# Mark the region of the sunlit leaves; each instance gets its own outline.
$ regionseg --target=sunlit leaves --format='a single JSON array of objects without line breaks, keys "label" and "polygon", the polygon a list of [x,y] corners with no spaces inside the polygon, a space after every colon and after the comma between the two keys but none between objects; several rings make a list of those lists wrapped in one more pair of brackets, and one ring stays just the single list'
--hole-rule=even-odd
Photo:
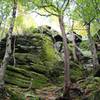
[{"label": "sunlit leaves", "polygon": [[41,8],[43,9],[47,12],[53,15],[58,16],[60,14],[64,14],[64,10],[65,12],[67,5],[68,7],[69,1],[70,0],[34,0],[33,4],[36,6],[37,6],[38,9],[42,9]]},{"label": "sunlit leaves", "polygon": [[[88,23],[89,22],[97,17],[99,8],[98,8],[100,5],[100,1],[98,0],[76,0],[77,7],[76,8],[76,15],[77,13],[79,17],[80,16],[83,20],[83,21]],[[98,5],[99,5],[99,6],[98,7]]]},{"label": "sunlit leaves", "polygon": [[82,26],[84,25],[79,21],[75,21],[74,23],[73,30],[74,31],[79,34],[83,36],[87,35],[87,33],[85,27],[86,26]]},{"label": "sunlit leaves", "polygon": [[24,6],[27,6],[28,1],[31,1],[29,0],[17,0],[17,2]]},{"label": "sunlit leaves", "polygon": [[26,14],[28,15],[23,15],[17,16],[16,20],[15,21],[15,25],[14,32],[18,34],[22,34],[23,32],[24,31],[32,27],[34,28],[36,24],[35,23],[33,19],[30,15]]},{"label": "sunlit leaves", "polygon": [[0,22],[5,20],[9,15],[12,10],[10,9],[12,9],[11,4],[12,3],[7,1],[9,0],[1,0],[0,3]]},{"label": "sunlit leaves", "polygon": [[0,39],[4,37],[5,35],[6,32],[7,34],[7,22],[8,16],[9,18],[12,10],[12,4],[11,0],[0,0]]},{"label": "sunlit leaves", "polygon": [[25,8],[24,10],[24,5],[23,7],[21,3],[18,3],[18,15],[20,15],[24,14]]},{"label": "sunlit leaves", "polygon": [[95,33],[96,35],[97,33],[100,28],[100,23],[99,23],[96,21],[94,21],[91,25],[91,32],[94,36]]},{"label": "sunlit leaves", "polygon": [[[99,15],[100,17],[100,8],[99,10],[100,5],[100,1],[98,0],[76,0],[76,5],[77,5],[74,11],[73,13],[72,11],[72,15],[71,18],[73,19],[84,23],[84,25],[87,23],[91,23],[91,27],[90,30],[91,28],[91,33],[94,34],[95,34],[97,30],[98,30],[100,26],[99,23],[98,24],[96,20],[100,18]],[[81,32],[82,34],[87,33],[85,32],[82,33],[82,31]]]}]

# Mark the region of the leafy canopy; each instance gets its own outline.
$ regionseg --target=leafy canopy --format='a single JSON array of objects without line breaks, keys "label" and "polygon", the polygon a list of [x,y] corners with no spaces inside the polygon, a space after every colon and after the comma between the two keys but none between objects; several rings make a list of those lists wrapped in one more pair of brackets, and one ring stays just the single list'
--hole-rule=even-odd
[{"label": "leafy canopy", "polygon": [[99,17],[100,13],[100,8],[99,10],[100,4],[100,0],[76,0],[76,5],[77,5],[75,9],[75,13],[73,13],[74,19],[76,16],[76,19],[81,18],[82,18],[82,21],[86,23],[89,23],[95,19]]}]

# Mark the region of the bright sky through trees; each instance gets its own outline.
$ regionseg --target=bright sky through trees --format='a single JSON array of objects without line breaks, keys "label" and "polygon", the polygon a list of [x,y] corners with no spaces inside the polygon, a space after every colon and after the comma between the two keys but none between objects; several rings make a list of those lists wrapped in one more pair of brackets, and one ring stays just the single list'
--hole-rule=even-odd
[{"label": "bright sky through trees", "polygon": [[[38,26],[45,25],[49,25],[50,26],[55,30],[59,32],[60,32],[59,25],[57,18],[53,16],[49,17],[41,16],[35,13],[31,13],[30,16],[32,16],[33,20],[37,25]],[[76,21],[75,20],[74,29],[75,29],[74,32],[75,30],[78,34],[85,35],[86,35],[86,32],[84,27],[80,22]],[[71,21],[69,17],[67,15],[64,20],[65,20],[65,24],[67,25],[64,25],[68,27],[66,28],[67,30],[68,31],[69,31],[68,28],[71,29],[69,27],[71,27]]]}]

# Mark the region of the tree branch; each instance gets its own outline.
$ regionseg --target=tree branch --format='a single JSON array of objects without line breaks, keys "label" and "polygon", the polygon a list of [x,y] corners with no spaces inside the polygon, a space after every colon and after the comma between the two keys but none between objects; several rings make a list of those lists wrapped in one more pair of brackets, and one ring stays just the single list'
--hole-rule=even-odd
[{"label": "tree branch", "polygon": [[44,9],[44,10],[51,14],[55,16],[58,16],[58,14],[55,14],[51,12],[45,8]]},{"label": "tree branch", "polygon": [[42,14],[36,11],[32,11],[35,13],[41,16],[45,16],[48,17],[53,15],[51,14],[49,14],[45,15],[47,14]]},{"label": "tree branch", "polygon": [[68,5],[70,0],[68,0],[67,3],[66,2],[64,9],[63,7],[63,11],[65,11]]}]

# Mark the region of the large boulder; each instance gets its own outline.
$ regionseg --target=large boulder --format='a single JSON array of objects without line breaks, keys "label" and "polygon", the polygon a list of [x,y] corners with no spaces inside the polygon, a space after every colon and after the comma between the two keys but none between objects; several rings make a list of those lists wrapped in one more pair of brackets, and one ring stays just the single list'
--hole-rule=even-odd
[{"label": "large boulder", "polygon": [[[11,96],[15,95],[20,90],[23,94],[23,91],[29,89],[29,90],[33,90],[41,88],[52,84],[52,78],[51,78],[53,74],[52,70],[56,69],[61,67],[63,65],[60,65],[61,59],[57,52],[57,51],[54,47],[53,41],[52,37],[47,34],[42,34],[42,33],[38,31],[38,32],[35,31],[30,34],[25,35],[21,35],[13,36],[12,39],[12,45],[14,45],[14,38],[16,38],[15,49],[15,54],[14,52],[15,58],[15,67],[14,64],[14,60],[13,55],[9,60],[9,65],[7,65],[6,75],[5,76],[6,88],[9,93],[11,93]],[[6,39],[5,37],[0,43],[0,61],[2,61],[5,51]],[[16,92],[17,87],[19,90]],[[13,89],[13,93],[12,91]],[[18,100],[18,98],[16,99]],[[13,47],[12,48],[13,50]]]},{"label": "large boulder", "polygon": [[[44,27],[40,27],[36,29],[35,29],[30,33],[32,34],[21,35],[13,36],[12,39],[12,45],[14,45],[14,40],[16,37],[15,48],[15,52],[14,54],[15,58],[15,62],[13,56],[11,56],[9,60],[9,64],[7,65],[5,79],[6,84],[6,88],[11,97],[11,100],[25,100],[27,92],[28,92],[34,96],[33,92],[37,89],[42,89],[40,88],[46,87],[52,85],[58,85],[58,82],[62,87],[64,80],[64,73],[63,69],[64,69],[63,65],[63,61],[61,53],[55,48],[55,44],[60,41],[62,46],[62,37],[54,31],[49,27],[47,27],[47,29]],[[71,76],[71,81],[74,82],[83,78],[83,71],[82,66],[78,63],[72,61],[71,64],[71,68],[70,72]],[[5,37],[0,43],[0,62],[2,61],[5,51],[6,39]],[[35,98],[34,100],[38,100],[37,97],[32,97]],[[13,46],[12,49],[13,51]],[[62,47],[61,48],[62,50]]]}]

